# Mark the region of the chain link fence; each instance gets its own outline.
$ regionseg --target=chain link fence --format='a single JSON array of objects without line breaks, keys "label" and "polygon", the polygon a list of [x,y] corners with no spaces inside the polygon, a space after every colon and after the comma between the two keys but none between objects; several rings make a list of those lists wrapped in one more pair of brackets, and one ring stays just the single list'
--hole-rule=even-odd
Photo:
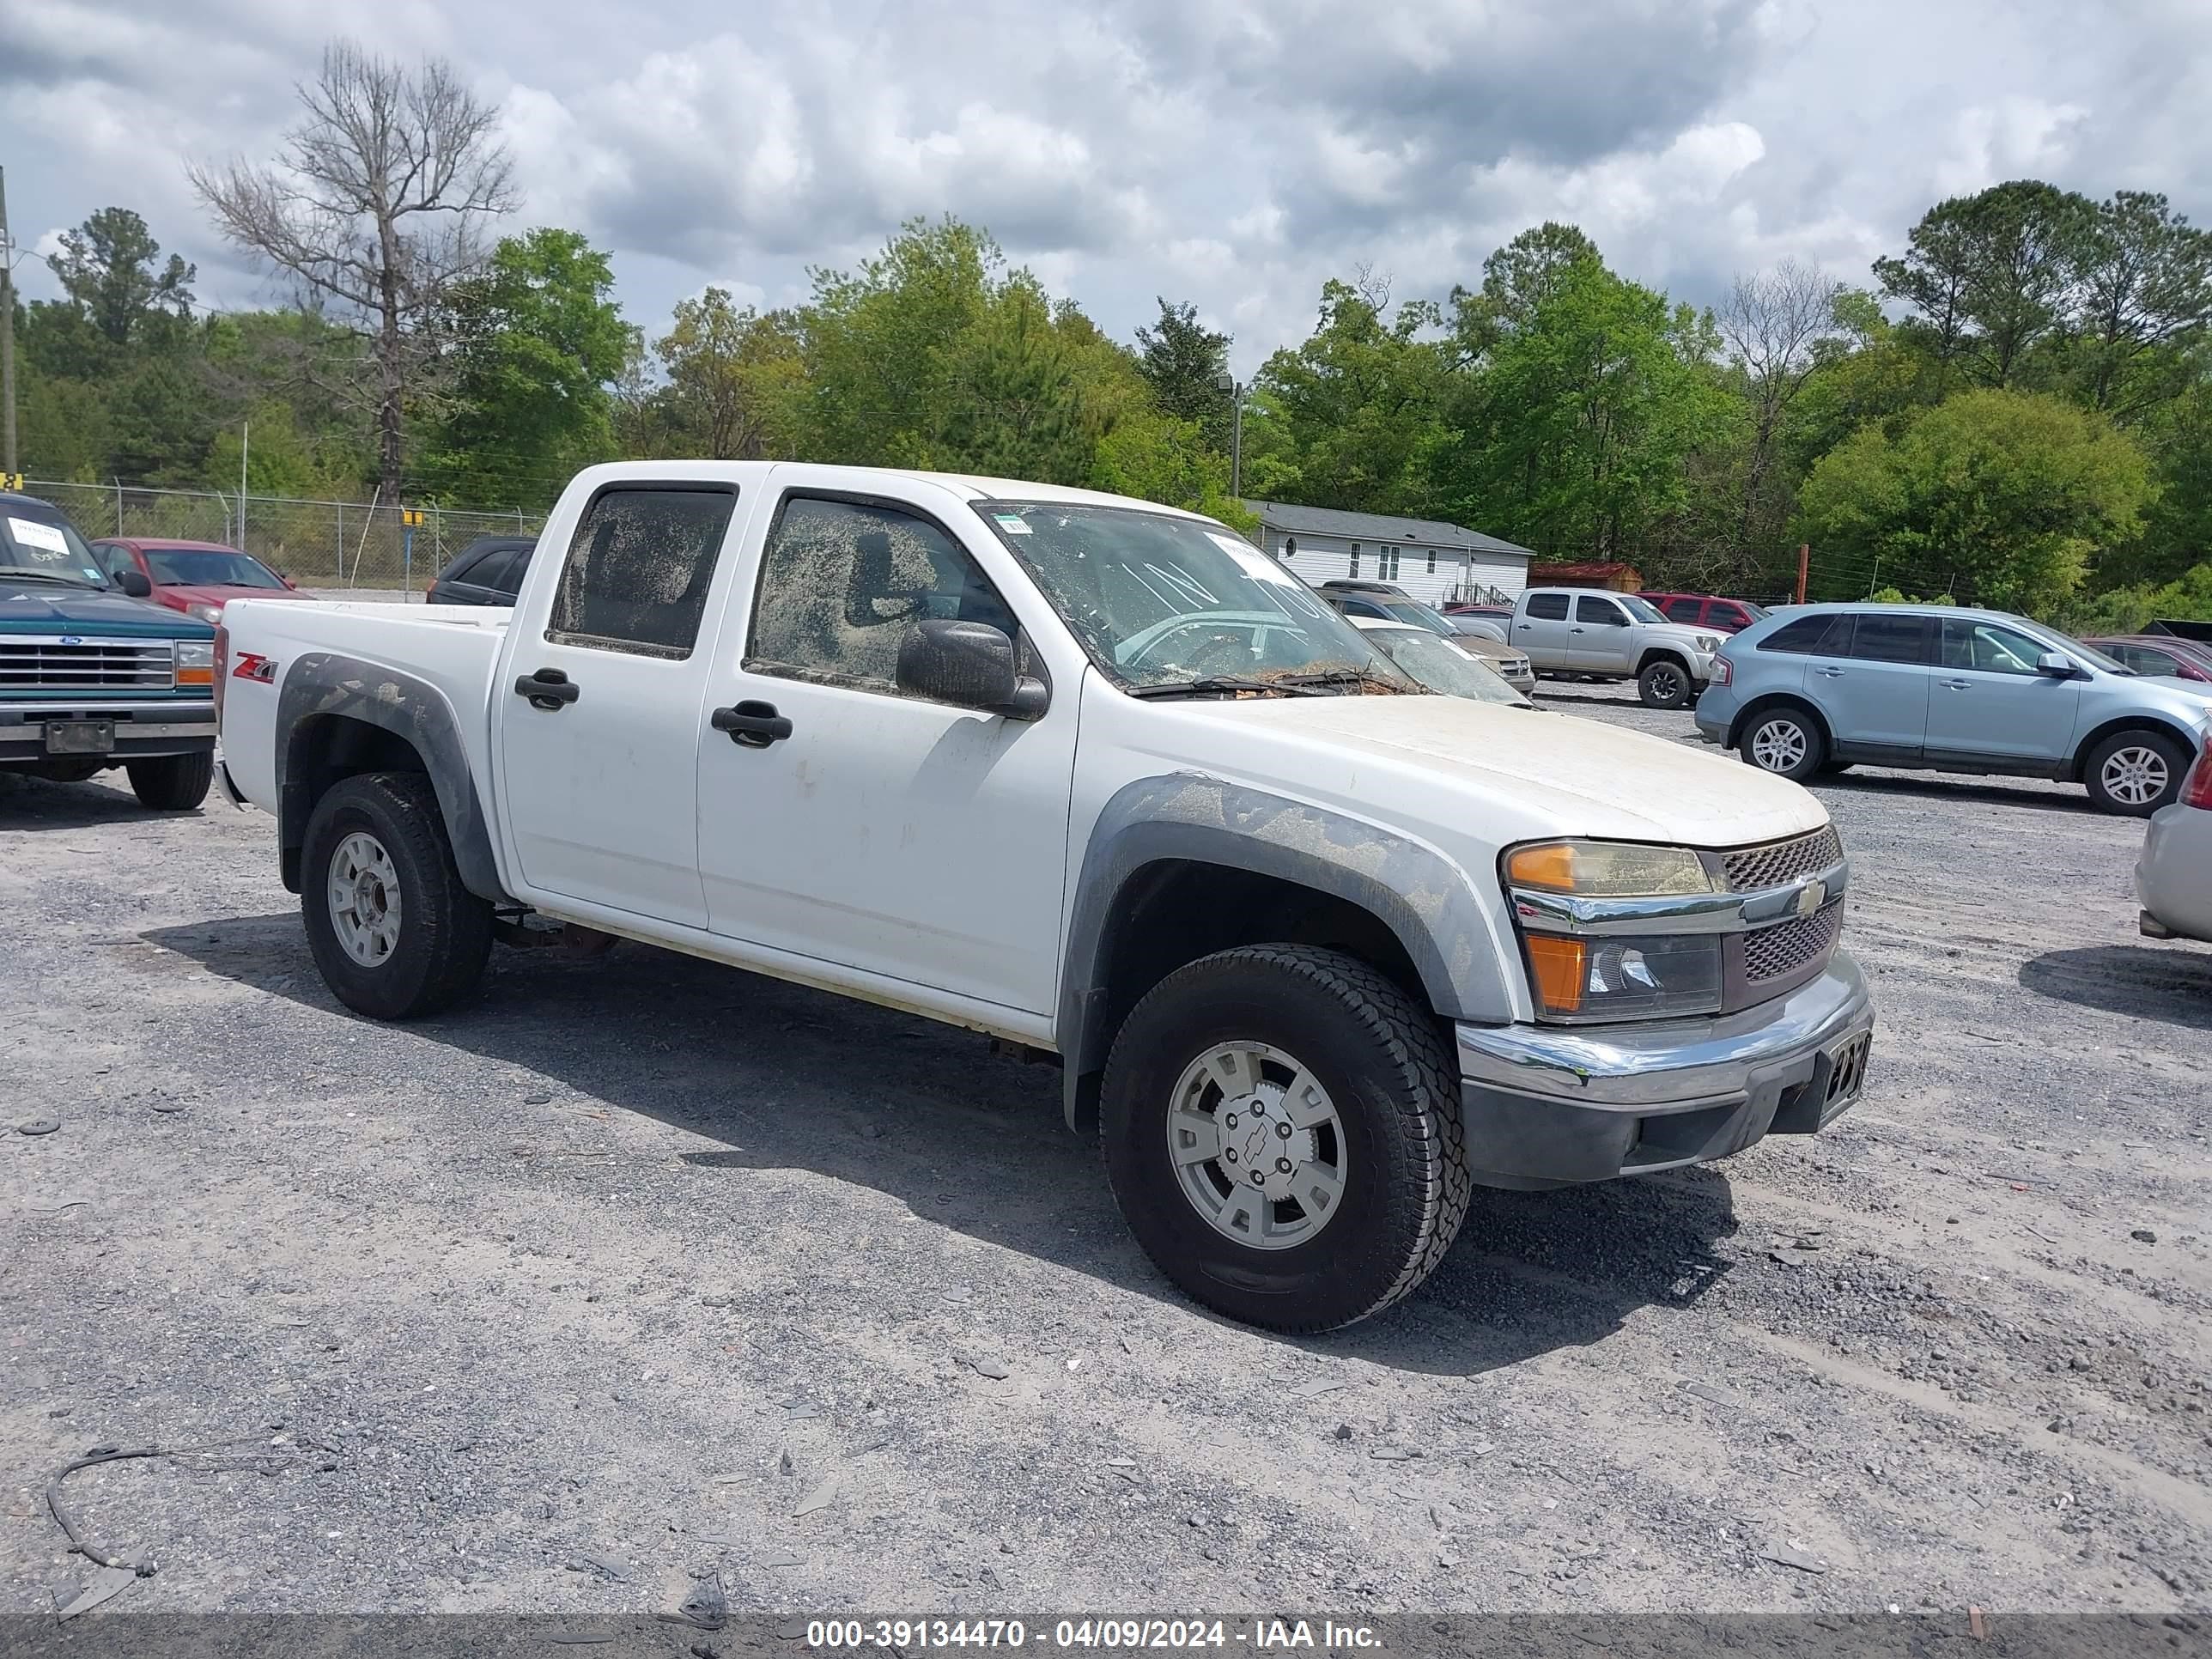
[{"label": "chain link fence", "polygon": [[29,480],[26,490],[59,507],[89,541],[106,538],[160,538],[222,543],[247,551],[305,586],[425,590],[447,562],[477,536],[535,534],[543,519],[515,512],[487,513],[426,507],[419,509],[420,524],[407,526],[401,507],[248,495],[237,495]]}]

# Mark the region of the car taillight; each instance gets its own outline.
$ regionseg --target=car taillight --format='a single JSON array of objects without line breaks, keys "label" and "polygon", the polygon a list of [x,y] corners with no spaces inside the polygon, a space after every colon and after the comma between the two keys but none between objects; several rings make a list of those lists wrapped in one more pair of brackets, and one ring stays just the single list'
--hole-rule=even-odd
[{"label": "car taillight", "polygon": [[2208,736],[2199,756],[2185,780],[2179,799],[2182,804],[2199,809],[2212,810],[2212,736]]},{"label": "car taillight", "polygon": [[1710,681],[1712,686],[1725,686],[1732,684],[1732,665],[1729,659],[1723,654],[1714,658]]}]

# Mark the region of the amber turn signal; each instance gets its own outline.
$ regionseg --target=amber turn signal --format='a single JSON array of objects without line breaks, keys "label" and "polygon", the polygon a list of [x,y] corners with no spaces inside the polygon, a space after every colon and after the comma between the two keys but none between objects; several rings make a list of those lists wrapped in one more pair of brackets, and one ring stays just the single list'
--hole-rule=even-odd
[{"label": "amber turn signal", "polygon": [[1577,1013],[1582,1009],[1584,993],[1587,945],[1582,939],[1531,933],[1525,939],[1542,1012],[1552,1015]]}]

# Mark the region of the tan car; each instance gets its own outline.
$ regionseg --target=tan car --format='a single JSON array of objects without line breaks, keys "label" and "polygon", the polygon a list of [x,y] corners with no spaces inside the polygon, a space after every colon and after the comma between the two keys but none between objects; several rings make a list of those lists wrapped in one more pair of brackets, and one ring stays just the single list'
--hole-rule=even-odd
[{"label": "tan car", "polygon": [[1389,623],[1421,629],[1437,635],[1465,654],[1483,663],[1524,696],[1534,696],[1536,678],[1527,652],[1498,640],[1455,629],[1449,617],[1402,593],[1380,592],[1330,582],[1317,590],[1322,599],[1356,624],[1364,627],[1368,622]]},{"label": "tan car", "polygon": [[1461,635],[1452,636],[1449,642],[1486,663],[1518,692],[1533,698],[1538,682],[1528,655],[1516,647],[1481,636]]}]

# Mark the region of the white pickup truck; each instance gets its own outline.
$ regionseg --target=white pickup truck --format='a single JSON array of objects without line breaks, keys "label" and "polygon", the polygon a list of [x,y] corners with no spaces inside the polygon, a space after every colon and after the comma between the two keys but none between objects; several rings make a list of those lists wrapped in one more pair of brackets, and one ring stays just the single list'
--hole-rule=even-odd
[{"label": "white pickup truck", "polygon": [[1654,606],[1637,595],[1583,589],[1530,588],[1520,595],[1504,629],[1508,642],[1523,650],[1539,674],[1634,680],[1646,706],[1671,708],[1689,705],[1710,679],[1714,655],[1723,641],[1717,633],[1670,622]]},{"label": "white pickup truck", "polygon": [[1814,1133],[1858,1095],[1874,1019],[1857,969],[1838,947],[1847,865],[1823,807],[1799,786],[1659,739],[1577,719],[1422,693],[1292,575],[1215,521],[1122,497],[998,480],[798,464],[649,462],[588,469],[561,497],[514,608],[231,603],[218,643],[226,793],[268,809],[318,966],[343,1003],[394,1019],[452,1006],[478,981],[496,933],[561,926],[657,945],[966,1026],[1059,1060],[1068,1124],[1102,1135],[1109,1182],[1135,1234],[1168,1276],[1216,1310],[1279,1330],[1318,1331],[1362,1318],[1407,1293],[1441,1260],[1478,1185],[1543,1188],[1725,1157],[1772,1133]]}]

